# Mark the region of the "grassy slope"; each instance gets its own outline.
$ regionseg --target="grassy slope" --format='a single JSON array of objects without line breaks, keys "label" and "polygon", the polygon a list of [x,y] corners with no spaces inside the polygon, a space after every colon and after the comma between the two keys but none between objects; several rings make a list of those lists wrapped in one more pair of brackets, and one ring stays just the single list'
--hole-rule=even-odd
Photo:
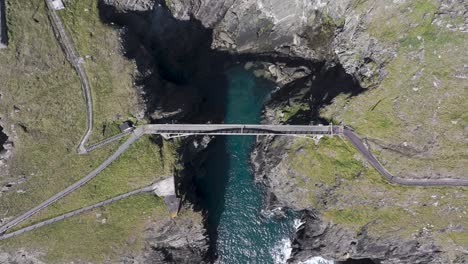
[{"label": "grassy slope", "polygon": [[[117,147],[115,143],[84,156],[77,156],[75,149],[85,127],[85,110],[78,78],[66,60],[54,36],[47,17],[44,1],[7,1],[7,14],[10,38],[10,45],[8,49],[0,51],[0,85],[3,95],[0,110],[8,132],[14,134],[10,126],[14,126],[18,137],[15,141],[15,153],[10,163],[11,175],[24,175],[29,180],[0,197],[0,213],[12,216],[22,213],[85,175],[105,159]],[[141,232],[132,232],[141,228],[148,219],[140,217],[144,211],[148,217],[167,217],[160,201],[147,195],[141,195],[98,210],[109,212],[107,216],[108,224],[96,224],[91,213],[71,219],[11,240],[0,242],[0,250],[14,251],[19,247],[37,249],[47,254],[43,257],[50,263],[80,259],[84,261],[96,261],[115,258],[122,252],[132,251],[139,247],[128,246],[125,242],[131,233],[135,241],[141,240]],[[71,12],[83,14],[75,18],[61,11],[67,25],[74,25],[74,30],[70,33],[78,44],[79,52],[84,55],[91,55],[95,61],[85,61],[91,83],[96,111],[96,124],[111,123],[119,117],[126,118],[138,103],[132,87],[132,63],[124,59],[117,51],[119,41],[116,32],[99,22],[94,0],[72,1],[78,3]],[[160,176],[170,174],[172,166],[172,146],[166,145],[161,150],[146,137],[141,139],[93,181],[34,217],[33,222],[77,208],[148,184]],[[105,131],[106,135],[116,132],[114,127]],[[20,113],[13,112],[13,106],[20,107]],[[24,132],[17,124],[23,124],[28,130]],[[101,129],[96,127],[95,135],[99,136]],[[89,11],[78,11],[86,6]],[[76,247],[76,240],[83,242]],[[23,189],[25,193],[15,192]]]},{"label": "grassy slope", "polygon": [[97,6],[97,1],[87,0],[83,1],[66,1],[66,9],[58,11],[69,35],[73,41],[78,52],[84,58],[85,62],[84,66],[90,83],[93,100],[94,112],[95,117],[94,122],[95,129],[91,141],[95,141],[103,138],[103,134],[99,133],[108,122],[115,120],[122,121],[132,117],[138,110],[137,104],[138,100],[138,96],[131,77],[134,72],[134,64],[122,56],[120,50],[121,45],[118,32],[105,25],[100,21]]},{"label": "grassy slope", "polygon": [[308,189],[308,195],[299,198],[298,204],[311,206],[322,211],[325,219],[349,229],[357,233],[367,223],[371,235],[378,237],[390,237],[416,238],[419,232],[425,229],[429,230],[430,235],[447,251],[457,250],[457,246],[467,247],[466,231],[456,231],[444,232],[443,229],[457,226],[461,226],[466,230],[468,223],[466,203],[467,192],[462,188],[426,188],[397,186],[388,184],[374,169],[369,167],[351,145],[337,137],[334,138],[323,138],[316,146],[312,140],[296,139],[288,150],[288,158],[285,162],[292,165],[292,169],[306,178],[296,178],[297,187]]},{"label": "grassy slope", "polygon": [[[383,151],[376,154],[392,173],[414,177],[439,174],[443,177],[466,177],[468,155],[464,129],[468,124],[466,88],[466,80],[454,76],[463,72],[464,55],[467,51],[466,34],[449,30],[431,23],[437,8],[435,1],[423,1],[417,0],[388,5],[385,1],[356,1],[356,12],[366,12],[372,8],[368,16],[370,20],[367,32],[385,45],[393,47],[398,54],[385,68],[388,73],[380,86],[351,99],[343,95],[336,98],[333,104],[323,110],[322,115],[332,120],[338,120],[354,127],[359,134],[382,141],[387,145],[410,145],[406,153],[417,152],[416,156],[405,155],[390,151]],[[422,232],[426,238],[431,236],[442,249],[452,254],[468,247],[467,231],[447,231],[443,229],[457,226],[463,230],[468,230],[468,222],[466,201],[468,194],[466,188],[426,188],[394,186],[387,184],[375,170],[368,168],[366,164],[351,146],[338,139],[324,139],[315,147],[311,141],[296,140],[289,151],[289,162],[295,171],[308,177],[297,182],[298,186],[307,188],[309,196],[300,198],[298,203],[322,209],[325,219],[357,232],[367,223],[373,236],[415,238]],[[323,190],[337,186],[331,194]],[[324,184],[316,186],[317,181]],[[343,180],[340,185],[337,179]]]},{"label": "grassy slope", "polygon": [[[468,155],[464,129],[468,124],[466,92],[467,86],[466,80],[455,76],[463,72],[464,56],[468,50],[466,44],[467,38],[466,33],[451,31],[444,27],[432,23],[437,7],[436,2],[417,0],[386,7],[383,3],[376,4],[370,15],[368,33],[379,40],[384,45],[393,47],[398,55],[385,67],[387,74],[380,86],[349,101],[344,112],[338,113],[335,108],[343,107],[342,103],[334,104],[324,111],[324,115],[344,122],[355,127],[358,133],[367,137],[380,140],[386,145],[399,148],[403,154],[392,151],[384,151],[379,153],[379,159],[388,164],[390,171],[396,174],[413,177],[441,175],[441,177],[465,177]],[[366,10],[374,3],[368,0],[360,8]]]}]

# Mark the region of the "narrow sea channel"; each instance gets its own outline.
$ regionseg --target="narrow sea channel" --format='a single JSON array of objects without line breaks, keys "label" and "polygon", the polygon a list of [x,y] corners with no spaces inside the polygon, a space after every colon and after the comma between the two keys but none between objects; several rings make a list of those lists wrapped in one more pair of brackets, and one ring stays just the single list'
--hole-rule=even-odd
[{"label": "narrow sea channel", "polygon": [[[204,169],[207,175],[199,178],[197,184],[200,194],[209,212],[208,221],[213,253],[218,256],[218,263],[230,264],[241,263],[284,263],[288,254],[290,239],[294,231],[294,218],[293,213],[289,212],[282,217],[276,216],[272,213],[263,211],[265,199],[265,189],[254,182],[249,158],[255,138],[251,136],[224,136],[216,139],[211,146],[211,152],[205,163]],[[228,81],[228,89],[226,95],[226,104],[225,123],[259,123],[261,109],[268,95],[274,88],[274,84],[263,79],[255,77],[253,73],[239,66],[229,69],[226,73]]]}]

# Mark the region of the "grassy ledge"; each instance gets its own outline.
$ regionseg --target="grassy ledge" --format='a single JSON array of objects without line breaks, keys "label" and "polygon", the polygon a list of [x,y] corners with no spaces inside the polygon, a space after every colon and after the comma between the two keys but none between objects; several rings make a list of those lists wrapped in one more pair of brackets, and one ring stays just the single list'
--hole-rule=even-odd
[{"label": "grassy ledge", "polygon": [[464,230],[468,227],[467,208],[465,203],[468,192],[466,188],[410,187],[389,184],[382,176],[365,162],[351,145],[339,137],[323,138],[316,145],[313,140],[301,139],[295,139],[288,149],[288,156],[283,163],[290,164],[293,174],[302,176],[296,178],[296,184],[299,188],[308,190],[306,195],[298,199],[298,204],[315,208],[323,212],[323,218],[332,224],[336,224],[357,234],[365,224],[373,237],[393,237],[399,239],[417,239],[422,242],[435,240],[437,245],[444,251],[451,252],[458,247],[467,247],[466,240],[460,238],[467,235],[466,231],[447,231],[454,227],[459,226]]},{"label": "grassy ledge", "polygon": [[395,50],[397,54],[385,68],[387,74],[380,85],[375,88],[343,102],[342,98],[337,98],[334,103],[321,111],[324,117],[341,121],[354,127],[359,134],[376,140],[391,148],[377,153],[381,162],[388,165],[391,172],[402,177],[419,177],[424,176],[456,178],[466,176],[466,164],[468,160],[467,143],[464,130],[468,123],[466,92],[467,85],[465,79],[456,77],[463,72],[464,57],[459,55],[468,53],[468,48],[465,44],[467,39],[464,33],[433,23],[438,9],[438,2],[430,0],[418,0],[416,1],[406,1],[392,5],[386,5],[385,1],[360,1],[357,10],[373,10],[368,14],[369,24],[366,31],[384,46]]}]

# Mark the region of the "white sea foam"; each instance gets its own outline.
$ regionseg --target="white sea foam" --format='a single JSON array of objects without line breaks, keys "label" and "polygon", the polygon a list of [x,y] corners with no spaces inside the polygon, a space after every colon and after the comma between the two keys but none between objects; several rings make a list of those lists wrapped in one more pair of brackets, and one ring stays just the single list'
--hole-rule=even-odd
[{"label": "white sea foam", "polygon": [[286,264],[288,259],[290,258],[292,250],[291,244],[291,240],[287,238],[285,238],[278,242],[271,250],[271,255],[273,256],[274,264]]},{"label": "white sea foam", "polygon": [[275,208],[268,210],[266,210],[262,209],[261,212],[262,215],[267,218],[276,217],[286,217],[285,212],[282,207],[275,207]]},{"label": "white sea foam", "polygon": [[301,219],[294,219],[294,221],[293,225],[295,229],[296,230],[297,230],[306,222],[302,222]]},{"label": "white sea foam", "polygon": [[[291,244],[292,244],[290,239],[285,238],[281,240],[271,249],[271,253],[273,257],[274,263],[275,264],[286,264],[288,260],[289,260],[291,256],[292,250]],[[316,256],[302,262],[299,262],[299,264],[334,264],[334,261],[325,259],[319,256]]]},{"label": "white sea foam", "polygon": [[334,261],[325,259],[319,256],[315,256],[303,262],[299,262],[299,264],[334,264]]}]

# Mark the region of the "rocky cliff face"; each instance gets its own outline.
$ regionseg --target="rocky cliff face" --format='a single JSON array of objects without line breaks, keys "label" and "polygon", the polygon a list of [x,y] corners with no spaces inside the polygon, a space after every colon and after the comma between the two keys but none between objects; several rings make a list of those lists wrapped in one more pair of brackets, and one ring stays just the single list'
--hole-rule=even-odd
[{"label": "rocky cliff face", "polygon": [[[419,191],[408,190],[402,193],[385,184],[369,184],[367,177],[372,177],[371,181],[377,181],[379,176],[368,172],[366,167],[361,167],[349,174],[338,169],[328,178],[320,165],[307,166],[305,170],[298,162],[316,163],[323,162],[333,170],[336,165],[327,161],[331,157],[327,155],[310,155],[309,149],[324,144],[323,139],[316,139],[317,144],[310,138],[307,143],[285,138],[268,138],[258,142],[252,157],[257,180],[265,184],[269,191],[269,207],[286,207],[301,211],[303,224],[299,230],[293,244],[291,263],[300,263],[314,256],[341,261],[365,259],[377,263],[458,263],[463,256],[463,247],[459,245],[452,248],[441,246],[435,238],[435,234],[448,233],[454,229],[448,228],[437,229],[431,224],[438,225],[430,219],[437,217],[437,210],[431,209],[440,203],[433,198],[434,203],[428,205],[425,201],[429,195],[437,196],[437,192],[430,189],[426,195],[414,194]],[[453,222],[452,217],[461,217],[461,214],[451,214],[447,220],[442,220],[441,226],[451,226]],[[423,208],[424,213],[412,208],[415,204]],[[410,215],[401,216],[398,212],[406,209]],[[444,211],[449,211],[450,203],[442,206]],[[321,148],[320,151],[335,151],[331,148]],[[337,164],[349,161],[336,159]],[[381,214],[380,208],[390,208]],[[410,231],[415,232],[409,236],[403,234]],[[352,151],[345,155],[356,156]],[[404,225],[409,223],[414,226],[410,228]],[[428,217],[427,221],[418,218]],[[457,227],[463,229],[463,223]],[[301,146],[308,146],[303,150]]]},{"label": "rocky cliff face", "polygon": [[367,87],[376,84],[383,77],[385,73],[381,66],[393,55],[392,50],[381,46],[377,40],[371,37],[360,28],[366,24],[366,14],[358,13],[351,8],[351,1],[302,1],[288,2],[276,0],[248,1],[180,1],[165,1],[176,18],[184,20],[194,17],[206,27],[214,28],[212,48],[245,53],[263,54],[267,53],[279,56],[296,57],[304,58],[308,60],[323,60],[334,61],[342,64],[348,73],[353,75]]},{"label": "rocky cliff face", "polygon": [[[9,166],[8,162],[11,157],[13,153],[14,149],[13,137],[8,136],[6,132],[3,127],[2,128],[3,123],[0,116],[0,185],[0,198],[3,192],[6,192],[13,186],[25,180],[21,177],[17,178],[12,178],[9,173]],[[12,127],[11,130],[14,134],[15,130],[14,127]],[[2,223],[2,219],[0,219],[0,223]],[[1,100],[1,93],[0,95],[0,102]]]},{"label": "rocky cliff face", "polygon": [[142,254],[134,259],[142,263],[204,263],[205,256],[208,249],[208,245],[204,230],[201,214],[191,212],[193,208],[182,209],[181,214],[177,218],[163,222],[152,223],[145,232],[146,244],[145,249]]}]

